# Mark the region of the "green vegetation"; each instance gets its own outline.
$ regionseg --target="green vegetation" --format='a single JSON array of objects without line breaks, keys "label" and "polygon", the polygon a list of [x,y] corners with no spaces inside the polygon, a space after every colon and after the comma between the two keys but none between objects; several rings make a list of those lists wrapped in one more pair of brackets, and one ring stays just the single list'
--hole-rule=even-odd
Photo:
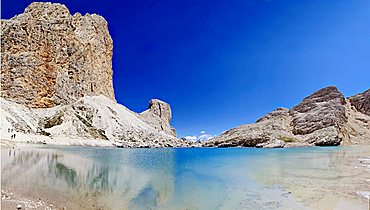
[{"label": "green vegetation", "polygon": [[291,137],[283,136],[279,136],[279,138],[278,139],[283,141],[286,142],[294,142],[297,140],[295,138]]}]

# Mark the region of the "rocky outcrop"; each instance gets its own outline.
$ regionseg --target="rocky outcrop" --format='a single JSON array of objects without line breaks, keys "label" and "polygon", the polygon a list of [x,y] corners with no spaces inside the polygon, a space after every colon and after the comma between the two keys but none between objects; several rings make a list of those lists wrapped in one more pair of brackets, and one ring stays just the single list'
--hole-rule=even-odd
[{"label": "rocky outcrop", "polygon": [[154,99],[150,100],[148,109],[143,112],[139,114],[139,118],[156,129],[160,131],[163,131],[168,134],[174,136],[176,136],[176,130],[170,124],[170,122],[172,118],[172,112],[169,104],[165,102],[158,99]]},{"label": "rocky outcrop", "polygon": [[204,146],[231,147],[237,146],[260,147],[270,148],[274,147],[295,146],[293,147],[314,145],[319,146],[336,146],[342,144],[370,144],[370,117],[367,113],[368,107],[367,105],[370,99],[369,90],[347,99],[339,91],[336,87],[330,86],[319,90],[307,97],[300,103],[289,110],[284,108],[280,108],[272,112],[259,119],[253,124],[243,125],[239,127],[231,129],[203,144]]},{"label": "rocky outcrop", "polygon": [[84,96],[93,96],[103,94],[114,101],[114,93],[112,83],[112,40],[109,34],[107,23],[103,17],[93,14],[82,15],[78,13],[71,15],[69,11],[64,5],[58,4],[36,2],[28,6],[23,13],[8,20],[1,20],[1,97],[29,107],[50,107],[72,103]]},{"label": "rocky outcrop", "polygon": [[356,109],[358,111],[364,114],[369,115],[370,115],[370,89],[368,89],[368,90],[362,93],[356,95],[349,98],[350,102]]},{"label": "rocky outcrop", "polygon": [[[257,122],[253,124],[249,124],[240,126],[236,128],[231,129],[225,132],[219,136],[212,139],[206,142],[204,142],[204,146],[209,147],[217,146],[218,147],[233,147],[237,146],[250,147],[254,147],[258,145],[258,147],[270,147],[277,142],[277,140],[283,141],[284,140],[288,141],[296,138],[294,136],[291,132],[292,128],[289,122],[291,122],[291,117],[289,114],[289,110],[284,108],[278,108],[278,109],[257,120]],[[281,147],[279,142],[276,147]]]},{"label": "rocky outcrop", "polygon": [[345,100],[344,96],[340,93],[336,87],[331,86],[319,90],[307,97],[300,103],[289,111],[289,113],[292,117],[292,121],[291,124],[293,128],[293,134],[298,135],[296,134],[304,135],[309,134],[320,129],[332,126],[338,127],[342,125],[346,122],[345,110],[344,103],[345,105]]},{"label": "rocky outcrop", "polygon": [[292,117],[291,126],[292,124],[292,131],[294,135],[306,135],[305,140],[318,146],[335,145],[339,145],[342,139],[339,136],[339,128],[345,124],[347,120],[345,106],[345,99],[342,93],[334,86],[330,86],[319,90],[307,97],[299,104],[291,109],[289,113]]}]

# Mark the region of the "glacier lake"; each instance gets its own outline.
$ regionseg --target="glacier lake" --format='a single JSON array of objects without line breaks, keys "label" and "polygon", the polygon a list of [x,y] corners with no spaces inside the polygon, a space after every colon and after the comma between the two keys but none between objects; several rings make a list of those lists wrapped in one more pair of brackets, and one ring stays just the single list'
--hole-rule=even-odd
[{"label": "glacier lake", "polygon": [[53,146],[43,145],[34,145],[15,148],[1,148],[1,173],[2,195],[2,206],[4,210],[18,203],[36,208],[45,209],[41,204],[48,203],[59,209],[189,209],[211,210],[220,209],[367,209],[370,189],[370,146],[317,147],[272,149],[238,148],[193,148],[131,149]]}]

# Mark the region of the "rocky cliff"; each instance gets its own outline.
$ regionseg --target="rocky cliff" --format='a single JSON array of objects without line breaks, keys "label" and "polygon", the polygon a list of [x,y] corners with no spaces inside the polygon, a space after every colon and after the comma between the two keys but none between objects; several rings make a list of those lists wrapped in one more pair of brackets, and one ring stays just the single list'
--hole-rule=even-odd
[{"label": "rocky cliff", "polygon": [[78,13],[72,15],[64,5],[48,3],[33,3],[25,9],[24,13],[7,20],[1,20],[1,114],[1,139],[14,140],[13,134],[17,134],[17,139],[21,141],[29,141],[34,138],[37,143],[41,138],[47,142],[64,141],[69,139],[86,140],[95,140],[113,142],[125,147],[172,147],[187,146],[188,142],[177,139],[175,129],[170,126],[172,115],[170,106],[165,102],[155,99],[150,101],[149,109],[140,114],[135,113],[115,102],[112,81],[112,40],[109,34],[107,23],[102,16],[91,14],[82,15]]},{"label": "rocky cliff", "polygon": [[112,83],[112,42],[105,19],[99,15],[91,14],[82,15],[78,13],[71,15],[69,11],[64,5],[48,3],[33,3],[25,9],[24,13],[16,16],[9,20],[1,20],[1,97],[31,107],[52,107],[56,105],[72,103],[84,96],[104,95],[114,101],[114,93]]},{"label": "rocky cliff", "polygon": [[370,117],[369,113],[370,89],[364,92],[346,99],[336,87],[330,86],[319,90],[307,97],[300,103],[289,110],[284,108],[280,108],[259,119],[253,124],[248,124],[229,130],[205,143],[204,146],[230,147],[237,146],[260,147],[308,146],[310,145],[323,146],[334,146],[342,144],[370,144]]}]

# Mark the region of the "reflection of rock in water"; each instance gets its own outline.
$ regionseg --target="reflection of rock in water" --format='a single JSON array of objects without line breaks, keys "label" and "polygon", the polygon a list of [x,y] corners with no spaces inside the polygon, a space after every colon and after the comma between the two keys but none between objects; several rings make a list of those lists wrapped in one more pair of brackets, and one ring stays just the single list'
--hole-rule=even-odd
[{"label": "reflection of rock in water", "polygon": [[76,178],[77,174],[75,170],[71,169],[70,169],[63,164],[61,163],[56,163],[56,175],[58,176],[62,176],[66,182],[70,185],[76,185],[77,181]]},{"label": "reflection of rock in water", "polygon": [[64,164],[60,162],[58,162],[57,157],[57,155],[52,155],[52,158],[48,160],[48,165],[49,173],[53,173],[56,177],[62,179],[70,186],[76,186],[77,184],[77,173],[74,169],[70,168],[69,168]]},{"label": "reflection of rock in water", "polygon": [[85,155],[84,151],[67,151],[55,149],[49,149],[25,148],[16,152],[14,156],[2,153],[2,158],[3,162],[2,167],[2,181],[4,188],[11,187],[27,194],[31,194],[36,191],[41,196],[63,195],[67,197],[69,201],[78,200],[89,202],[96,207],[101,207],[104,205],[107,209],[127,208],[131,205],[140,206],[140,202],[144,202],[145,206],[149,204],[157,208],[164,206],[171,197],[174,189],[173,177],[174,169],[173,163],[174,159],[172,151],[166,152],[159,152],[155,159],[141,150],[112,150],[108,153],[103,148],[102,150],[96,149],[95,153],[92,157],[90,152]]},{"label": "reflection of rock in water", "polygon": [[157,192],[153,188],[152,186],[148,186],[142,190],[134,199],[132,199],[128,207],[130,208],[128,209],[135,209],[139,210],[144,209],[155,209],[157,206]]},{"label": "reflection of rock in water", "polygon": [[111,192],[112,190],[112,186],[109,185],[115,185],[113,184],[115,183],[111,184],[109,181],[109,167],[100,165],[101,166],[96,166],[96,164],[94,162],[92,169],[90,169],[88,174],[92,174],[92,176],[87,177],[88,183],[88,187],[89,189],[93,189],[100,190],[106,192]]},{"label": "reflection of rock in water", "polygon": [[29,152],[24,152],[18,149],[12,149],[14,158],[13,157],[12,164],[14,166],[19,165],[23,165],[27,167],[29,167],[36,164],[40,161],[41,157],[39,152],[33,152],[35,151]]}]

